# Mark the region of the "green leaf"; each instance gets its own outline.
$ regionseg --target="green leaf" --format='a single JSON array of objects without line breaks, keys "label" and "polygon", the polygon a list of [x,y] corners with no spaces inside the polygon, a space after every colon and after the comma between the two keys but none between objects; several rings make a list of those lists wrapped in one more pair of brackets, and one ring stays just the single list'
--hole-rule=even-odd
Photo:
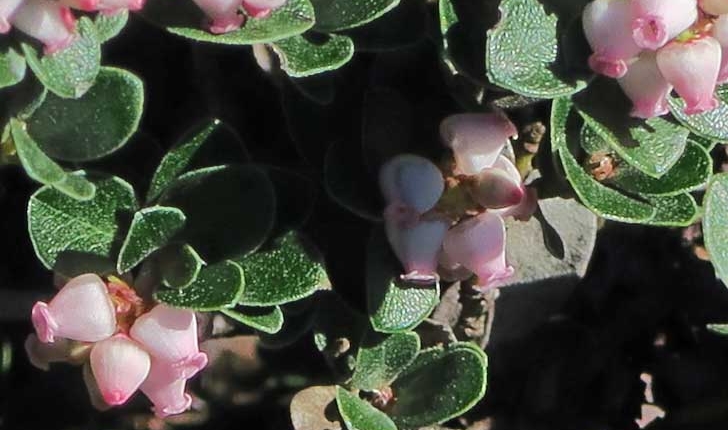
[{"label": "green leaf", "polygon": [[705,244],[718,276],[725,284],[728,284],[728,227],[728,188],[728,173],[722,173],[714,176],[709,184],[704,200],[705,214],[703,220],[703,229]]},{"label": "green leaf", "polygon": [[552,106],[551,121],[551,137],[552,149],[559,158],[569,181],[583,204],[598,215],[608,219],[625,222],[645,222],[651,219],[655,213],[655,209],[646,203],[631,198],[601,184],[583,170],[569,150],[567,142],[567,125],[573,104],[568,98],[555,99]]},{"label": "green leaf", "polygon": [[559,70],[557,25],[558,17],[546,12],[543,5],[537,0],[503,0],[500,4],[501,20],[488,34],[486,48],[486,66],[488,77],[492,83],[525,96],[544,98],[554,98],[569,95],[579,91],[586,87],[586,82],[582,80],[571,81],[563,77]]},{"label": "green leaf", "polygon": [[[246,161],[248,157],[238,135],[233,130],[218,119],[209,119],[196,126],[182,138],[180,142],[170,150],[163,158],[153,176],[147,196],[147,203],[157,199],[168,186],[179,176],[196,164],[197,158],[213,158],[213,160],[205,159],[203,164],[223,164],[237,161],[242,162]],[[237,155],[236,159],[215,160],[215,155],[224,154],[228,159],[232,155]]]},{"label": "green leaf", "polygon": [[404,282],[398,279],[403,270],[390,250],[389,245],[381,229],[376,229],[371,238],[367,252],[367,271],[366,275],[367,295],[367,305],[372,326],[377,332],[392,333],[407,331],[415,327],[430,314],[439,301],[439,282],[429,285],[413,284]]},{"label": "green leaf", "polygon": [[707,324],[706,327],[708,330],[714,333],[721,335],[728,335],[728,324]]},{"label": "green leaf", "polygon": [[121,32],[128,22],[129,14],[128,10],[123,10],[110,15],[103,13],[98,13],[94,21],[98,37],[100,43],[103,43],[117,36]]},{"label": "green leaf", "polygon": [[245,325],[268,334],[274,334],[282,329],[284,321],[284,316],[279,306],[274,307],[258,308],[250,308],[238,307],[234,309],[222,309],[221,312],[225,315]]},{"label": "green leaf", "polygon": [[273,227],[276,205],[274,190],[270,180],[264,171],[252,165],[245,166],[233,165],[196,170],[179,177],[162,197],[160,203],[180,208],[187,217],[187,222],[181,238],[195,248],[206,261],[213,262],[240,255],[253,251],[263,243]]},{"label": "green leaf", "polygon": [[336,397],[339,412],[343,419],[346,426],[349,430],[397,430],[396,426],[388,416],[383,412],[377,409],[369,403],[339,386],[337,386]]},{"label": "green leaf", "polygon": [[379,390],[387,386],[408,366],[413,362],[420,349],[420,337],[414,332],[397,333],[390,335],[383,335],[370,332],[361,343],[356,360],[356,367],[351,382],[353,388],[370,391]]},{"label": "green leaf", "polygon": [[315,21],[314,9],[309,0],[288,0],[285,5],[263,18],[255,18],[247,17],[246,22],[240,29],[223,34],[216,35],[211,33],[206,29],[201,29],[199,25],[207,20],[200,9],[190,2],[180,2],[176,0],[156,0],[147,4],[143,13],[152,20],[164,26],[169,32],[198,41],[232,45],[247,45],[271,42],[303,33],[314,25]]},{"label": "green leaf", "polygon": [[224,261],[217,264],[205,267],[201,270],[197,279],[189,286],[183,289],[162,289],[156,292],[154,296],[159,301],[176,307],[193,309],[199,311],[212,311],[234,307],[243,293],[245,282],[242,268],[234,262]]},{"label": "green leaf", "polygon": [[312,0],[315,10],[316,23],[315,29],[322,32],[332,32],[357,27],[372,21],[381,16],[395,7],[399,4],[399,0]]},{"label": "green leaf", "polygon": [[71,46],[50,56],[40,57],[36,48],[26,43],[21,44],[28,65],[48,90],[63,98],[79,98],[90,89],[100,69],[100,60],[101,56],[100,43],[94,23],[88,17],[82,17],[78,22],[77,28],[79,35]]},{"label": "green leaf", "polygon": [[606,126],[583,110],[578,109],[579,113],[589,127],[611,147],[623,160],[647,175],[656,178],[663,176],[681,157],[687,144],[688,130],[678,125],[659,117],[652,118],[627,127],[620,137]]},{"label": "green leaf", "polygon": [[695,200],[690,194],[685,193],[671,196],[652,196],[642,195],[646,200],[655,207],[655,213],[652,218],[644,223],[649,225],[675,227],[685,227],[693,224],[700,215],[700,210]]},{"label": "green leaf", "polygon": [[416,428],[444,422],[461,414],[469,409],[485,395],[487,381],[487,358],[484,352],[472,343],[455,343],[444,349],[432,349],[421,352],[413,363],[393,383],[392,388],[397,400],[389,411],[389,415],[400,428]]},{"label": "green leaf", "polygon": [[0,89],[14,85],[22,81],[25,76],[26,70],[26,63],[24,57],[13,48],[8,46],[0,52]]},{"label": "green leaf", "polygon": [[668,98],[668,103],[672,114],[677,120],[691,131],[696,134],[712,140],[724,141],[728,140],[728,85],[723,84],[716,89],[716,95],[720,103],[718,107],[712,110],[699,114],[688,115],[684,113],[685,102],[680,97],[672,97]]},{"label": "green leaf", "polygon": [[175,234],[181,230],[186,220],[184,213],[175,207],[154,206],[148,208],[144,208],[134,214],[131,225],[120,251],[117,263],[117,272],[121,274],[127,272],[136,266],[155,251],[165,246]]},{"label": "green leaf", "polygon": [[197,278],[201,270],[205,263],[192,246],[185,244],[173,244],[164,248],[159,254],[158,260],[162,283],[166,286],[172,288],[185,288],[192,284]]},{"label": "green leaf", "polygon": [[276,53],[280,60],[281,67],[289,76],[298,78],[305,77],[340,68],[350,60],[354,53],[354,44],[350,37],[333,34],[323,43],[313,43],[300,35],[295,36],[272,43],[271,47]]},{"label": "green leaf", "polygon": [[49,156],[61,160],[79,162],[94,160],[110,154],[123,146],[137,129],[143,112],[144,90],[142,81],[134,74],[125,70],[107,67],[102,67],[94,84],[82,97],[75,99],[64,99],[50,93],[28,121],[28,132]]},{"label": "green leaf", "polygon": [[96,192],[92,200],[81,202],[73,199],[48,186],[44,186],[30,197],[28,209],[28,227],[31,240],[37,256],[47,269],[53,269],[65,259],[83,258],[90,259],[113,259],[114,249],[120,239],[120,222],[138,209],[133,188],[127,183],[116,176],[95,180]]},{"label": "green leaf", "polygon": [[[705,185],[712,173],[712,160],[707,150],[701,145],[688,138],[688,143],[685,150],[679,160],[661,178],[657,179],[647,175],[627,163],[618,164],[613,177],[609,178],[609,182],[626,191],[641,194],[664,195],[673,195],[695,190]],[[587,125],[583,125],[581,137],[582,147],[591,154],[601,151],[611,152],[611,147],[596,133]]]},{"label": "green leaf", "polygon": [[247,288],[241,299],[240,303],[247,306],[274,306],[298,300],[308,296],[325,286],[330,285],[325,269],[319,262],[313,260],[306,252],[298,241],[294,233],[288,233],[282,240],[279,246],[273,250],[254,253],[235,260],[243,269],[246,275]]},{"label": "green leaf", "polygon": [[68,196],[78,200],[88,200],[94,197],[95,186],[82,176],[70,174],[63,169],[41,151],[37,144],[27,133],[25,129],[25,124],[15,119],[11,119],[9,124],[16,151],[24,169],[31,178],[43,184],[52,186]]}]

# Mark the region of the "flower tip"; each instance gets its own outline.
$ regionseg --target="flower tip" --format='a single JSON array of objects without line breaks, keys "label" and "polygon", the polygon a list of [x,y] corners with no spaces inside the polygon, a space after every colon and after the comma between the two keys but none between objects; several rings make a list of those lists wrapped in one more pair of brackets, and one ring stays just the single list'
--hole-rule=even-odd
[{"label": "flower tip", "polygon": [[623,77],[628,72],[628,68],[624,60],[618,60],[606,58],[598,53],[593,53],[588,60],[589,67],[595,72],[608,77],[616,79]]},{"label": "flower tip", "polygon": [[661,17],[648,15],[639,18],[635,18],[632,23],[632,34],[635,42],[639,47],[652,50],[657,50],[668,42],[668,36],[664,22]]},{"label": "flower tip", "polygon": [[513,276],[515,272],[515,270],[512,266],[508,265],[498,272],[477,277],[474,287],[482,291],[489,290],[487,289],[493,288],[498,281],[503,281]]},{"label": "flower tip", "polygon": [[50,343],[54,342],[54,335],[58,330],[58,325],[51,313],[49,306],[44,302],[39,301],[33,306],[31,314],[31,319],[39,340],[44,343]]},{"label": "flower tip", "polygon": [[207,366],[208,362],[208,357],[206,353],[202,352],[198,352],[186,358],[181,362],[177,364],[179,372],[179,378],[184,379],[189,379]]},{"label": "flower tip", "polygon": [[216,34],[223,34],[228,33],[239,29],[243,24],[246,18],[242,15],[235,15],[228,17],[221,17],[213,19],[211,23],[209,28],[211,33]]},{"label": "flower tip", "polygon": [[71,34],[67,38],[57,41],[52,42],[54,43],[49,43],[44,46],[44,55],[51,55],[63,50],[68,47],[73,43],[75,39],[75,35]]},{"label": "flower tip", "polygon": [[712,97],[711,99],[706,101],[691,105],[687,105],[684,109],[684,113],[688,115],[694,115],[703,113],[714,109],[718,107],[720,103],[716,97]]},{"label": "flower tip", "polygon": [[630,116],[637,118],[644,119],[648,119],[664,115],[670,112],[666,102],[664,100],[659,103],[655,104],[649,103],[643,103],[635,102],[633,108],[630,113]]},{"label": "flower tip", "polygon": [[424,273],[416,270],[414,271],[400,275],[400,279],[404,281],[416,284],[430,285],[439,281],[439,277],[436,272],[428,273]]},{"label": "flower tip", "polygon": [[190,409],[192,403],[192,399],[190,395],[185,393],[182,398],[182,401],[177,404],[160,406],[154,406],[152,409],[155,414],[158,418],[164,418],[182,413]]},{"label": "flower tip", "polygon": [[128,6],[128,10],[133,11],[137,11],[142,10],[146,2],[146,0],[132,0]]},{"label": "flower tip", "polygon": [[102,391],[101,393],[104,400],[108,405],[115,406],[121,405],[125,403],[129,398],[133,392],[129,393],[125,393],[119,390],[112,390],[110,391]]}]

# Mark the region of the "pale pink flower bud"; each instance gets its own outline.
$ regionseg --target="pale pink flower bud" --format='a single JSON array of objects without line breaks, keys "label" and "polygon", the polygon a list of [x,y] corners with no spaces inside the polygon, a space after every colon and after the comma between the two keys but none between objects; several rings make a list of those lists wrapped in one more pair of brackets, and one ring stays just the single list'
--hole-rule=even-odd
[{"label": "pale pink flower bud", "polygon": [[658,49],[690,27],[698,18],[697,0],[632,0],[632,35],[637,45],[643,48],[654,50]]},{"label": "pale pink flower bud", "polygon": [[717,16],[721,15],[728,14],[728,1],[724,0],[698,0],[699,7],[707,14]]},{"label": "pale pink flower bud", "polygon": [[[710,34],[718,41],[721,46],[721,64],[717,82],[718,84],[722,84],[728,82],[728,15],[721,15],[715,20]],[[728,0],[726,3],[728,7]]]},{"label": "pale pink flower bud", "polygon": [[204,12],[210,20],[210,31],[215,34],[220,34],[230,32],[236,30],[241,27],[246,18],[239,12],[241,5],[241,0],[193,0]]},{"label": "pale pink flower bud", "polygon": [[718,101],[714,94],[721,62],[721,47],[717,40],[709,36],[699,36],[685,42],[676,40],[671,42],[657,52],[657,63],[661,73],[668,82],[673,85],[677,93],[684,99],[686,106],[684,110],[686,114],[696,114],[713,109],[718,106]]},{"label": "pale pink flower bud", "polygon": [[492,213],[486,212],[460,223],[448,231],[443,244],[443,248],[451,261],[456,261],[476,274],[478,278],[477,287],[487,288],[496,281],[508,278],[514,273],[513,268],[507,264],[505,258],[506,236],[505,225],[501,217]]},{"label": "pale pink flower bud", "polygon": [[186,379],[178,377],[178,372],[168,363],[152,358],[151,367],[148,377],[139,388],[150,400],[154,405],[152,409],[157,416],[161,418],[181,413],[189,409],[193,400],[189,395],[185,393]]},{"label": "pale pink flower bud", "polygon": [[594,0],[585,7],[582,16],[582,24],[586,38],[593,51],[588,61],[591,69],[597,73],[614,78],[622,77],[626,72],[630,61],[640,53],[641,49],[632,38],[631,29],[631,8],[628,0]]},{"label": "pale pink flower bud", "polygon": [[127,336],[123,334],[118,334],[108,339],[96,343],[91,351],[90,360],[92,372],[101,394],[105,402],[112,406],[124,404],[140,386],[149,373],[151,363],[149,354],[139,345]]},{"label": "pale pink flower bud", "polygon": [[157,305],[149,312],[140,316],[135,322],[130,331],[130,336],[142,345],[155,358],[165,362],[176,369],[178,377],[185,379],[189,378],[205,367],[208,361],[207,355],[199,350],[197,332],[197,324],[194,313],[189,310],[173,308],[163,305]]},{"label": "pale pink flower bud", "polygon": [[59,3],[63,5],[67,6],[73,9],[85,11],[94,11],[98,10],[98,6],[99,0],[60,0]]},{"label": "pale pink flower bud", "polygon": [[442,218],[426,219],[421,218],[415,221],[399,219],[390,215],[392,212],[385,211],[385,228],[388,240],[395,254],[403,266],[405,272],[401,279],[413,282],[424,283],[434,282],[438,279],[437,272],[437,259],[446,232],[450,224],[448,220]]},{"label": "pale pink flower bud", "polygon": [[379,176],[379,184],[385,200],[389,203],[397,202],[414,209],[417,213],[421,214],[426,212],[435,206],[444,191],[444,180],[441,172],[434,164],[426,158],[410,154],[404,154],[395,157],[386,162],[381,168]]},{"label": "pale pink flower bud", "polygon": [[116,330],[116,320],[114,307],[109,297],[105,284],[96,274],[86,274],[71,279],[56,295],[49,303],[37,302],[32,309],[32,321],[39,338],[43,342],[52,342],[58,337],[87,342],[95,342],[110,337]]},{"label": "pale pink flower bud", "polygon": [[254,18],[263,18],[270,14],[272,11],[281,7],[288,1],[286,0],[243,0],[242,6],[249,15]]},{"label": "pale pink flower bud", "polygon": [[665,80],[658,67],[655,52],[645,50],[636,62],[631,65],[626,75],[617,80],[625,95],[633,102],[632,116],[646,119],[669,113],[667,98],[672,90],[672,85]]},{"label": "pale pink flower bud", "polygon": [[2,0],[0,3],[0,34],[4,34],[10,31],[11,27],[10,22],[14,14],[20,7],[24,0]]},{"label": "pale pink flower bud", "polygon": [[517,137],[517,129],[505,115],[500,113],[468,113],[452,115],[444,119],[440,125],[440,134],[445,145],[453,150],[456,166],[454,170],[456,174],[471,175],[479,173],[482,169],[493,165],[511,137]]},{"label": "pale pink flower bud", "polygon": [[507,158],[500,155],[492,167],[486,168],[473,177],[472,181],[467,183],[467,188],[469,193],[475,202],[487,209],[497,209],[512,206],[519,204],[524,196],[525,191],[521,179],[520,174],[514,164]]},{"label": "pale pink flower bud", "polygon": [[55,1],[39,0],[26,0],[11,18],[11,23],[19,30],[38,40],[44,44],[44,54],[51,54],[67,47],[72,43],[75,37],[75,18],[69,8]]}]

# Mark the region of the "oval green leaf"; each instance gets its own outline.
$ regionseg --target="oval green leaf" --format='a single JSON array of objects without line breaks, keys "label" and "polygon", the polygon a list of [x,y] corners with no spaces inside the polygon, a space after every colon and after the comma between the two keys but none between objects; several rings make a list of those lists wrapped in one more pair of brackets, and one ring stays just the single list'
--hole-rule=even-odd
[{"label": "oval green leaf", "polygon": [[330,32],[343,30],[360,26],[376,19],[391,10],[399,4],[400,0],[311,0],[315,9],[316,22],[315,29],[322,32]]},{"label": "oval green leaf", "polygon": [[287,233],[277,248],[248,255],[235,260],[245,271],[247,287],[239,303],[248,306],[275,306],[299,300],[330,284],[324,266],[310,257],[297,240],[295,233]]},{"label": "oval green leaf", "polygon": [[78,162],[94,160],[108,155],[122,147],[137,129],[143,112],[144,90],[142,81],[133,73],[120,69],[104,67],[100,72],[93,86],[81,97],[75,100],[62,98],[50,93],[28,121],[28,132],[49,156],[60,160]]},{"label": "oval green leaf", "polygon": [[31,240],[36,254],[45,267],[52,269],[63,260],[69,260],[81,257],[88,259],[114,259],[114,250],[120,239],[121,228],[120,223],[126,216],[128,220],[137,209],[137,204],[133,189],[129,184],[116,176],[93,181],[96,187],[96,193],[91,200],[83,202],[75,200],[48,186],[44,186],[31,196],[28,207],[28,227]]},{"label": "oval green leaf", "polygon": [[703,220],[703,229],[705,244],[718,277],[722,280],[724,284],[728,285],[728,227],[728,188],[728,173],[722,173],[714,176],[709,185],[704,199],[705,213]]},{"label": "oval green leaf", "polygon": [[0,89],[14,85],[22,81],[25,76],[26,70],[26,63],[24,57],[11,47],[7,46],[0,53]]},{"label": "oval green leaf", "polygon": [[263,308],[259,307],[254,308],[246,307],[237,307],[234,309],[222,309],[221,312],[232,319],[254,329],[270,334],[274,334],[282,329],[284,321],[284,316],[279,306],[267,307]]},{"label": "oval green leaf", "polygon": [[353,388],[370,391],[379,390],[388,386],[408,366],[414,361],[420,349],[420,338],[416,333],[412,332],[397,333],[389,335],[383,335],[373,332],[369,332],[360,345],[356,361],[356,367],[350,384]]},{"label": "oval green leaf", "polygon": [[336,397],[339,412],[343,419],[346,426],[349,430],[398,430],[393,421],[383,412],[377,409],[369,403],[339,386],[337,386]]},{"label": "oval green leaf", "polygon": [[461,414],[469,409],[484,396],[487,384],[487,358],[484,352],[473,343],[457,343],[449,345],[446,349],[432,349],[421,352],[416,359],[397,379],[391,386],[397,399],[389,412],[389,416],[401,428],[417,428],[444,422]]},{"label": "oval green leaf", "polygon": [[93,21],[86,17],[82,17],[78,22],[77,30],[79,35],[71,46],[50,56],[46,55],[41,58],[36,48],[26,43],[22,43],[21,47],[28,65],[46,88],[60,97],[67,98],[79,98],[90,89],[100,69],[100,61],[101,57],[100,42]]},{"label": "oval green leaf", "polygon": [[586,87],[586,82],[582,80],[569,81],[554,71],[559,69],[557,26],[558,22],[557,16],[546,12],[542,3],[537,0],[504,0],[500,3],[501,21],[488,32],[486,48],[486,66],[488,77],[492,83],[525,96],[543,98],[554,98],[569,95],[579,91]]},{"label": "oval green leaf", "polygon": [[134,214],[130,228],[120,250],[117,262],[117,272],[121,274],[129,271],[154,252],[166,245],[174,235],[182,229],[186,219],[184,213],[175,207],[154,206],[152,207],[144,208]]},{"label": "oval green leaf", "polygon": [[94,21],[99,41],[99,42],[103,43],[117,36],[123,29],[128,22],[129,14],[128,10],[123,10],[110,15],[103,13],[98,13]]},{"label": "oval green leaf", "polygon": [[280,40],[271,44],[271,48],[279,56],[281,68],[290,76],[297,78],[309,76],[340,68],[352,58],[354,53],[354,44],[351,38],[341,35],[330,35],[327,40],[319,44],[311,42],[301,35],[297,35],[292,37]]},{"label": "oval green leaf", "polygon": [[214,311],[234,307],[243,292],[245,284],[243,272],[240,266],[230,261],[225,261],[203,268],[195,281],[185,289],[160,289],[154,296],[159,301],[176,307],[192,309],[198,311]]}]

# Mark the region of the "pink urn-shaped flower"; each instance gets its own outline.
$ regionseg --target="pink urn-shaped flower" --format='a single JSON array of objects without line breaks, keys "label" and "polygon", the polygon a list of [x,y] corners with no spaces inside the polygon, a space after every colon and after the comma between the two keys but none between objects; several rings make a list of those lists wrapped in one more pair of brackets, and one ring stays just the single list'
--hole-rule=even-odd
[{"label": "pink urn-shaped flower", "polygon": [[637,45],[643,48],[653,50],[658,49],[690,27],[698,18],[697,0],[631,0],[632,12],[632,35]]},{"label": "pink urn-shaped flower", "polygon": [[675,40],[671,42],[658,51],[656,59],[660,71],[667,82],[674,86],[675,90],[685,102],[686,106],[684,110],[686,114],[696,114],[713,109],[719,105],[714,93],[721,63],[721,47],[717,40],[711,36],[701,35],[685,41]]},{"label": "pink urn-shaped flower", "polygon": [[190,408],[192,401],[191,396],[185,392],[185,388],[187,379],[179,377],[178,372],[167,363],[156,358],[152,358],[149,374],[140,387],[140,389],[154,405],[153,410],[158,417],[162,418],[181,413]]},{"label": "pink urn-shaped flower", "polygon": [[506,238],[505,225],[502,218],[498,215],[486,212],[462,222],[448,231],[444,241],[443,248],[449,261],[458,263],[478,276],[476,286],[485,289],[490,288],[495,282],[512,276],[514,269],[506,263],[505,253],[506,245]]},{"label": "pink urn-shaped flower", "polygon": [[582,15],[582,23],[586,38],[593,51],[588,61],[591,69],[597,73],[614,78],[619,78],[627,72],[628,64],[640,53],[641,49],[637,44],[632,36],[632,11],[629,0],[594,0],[586,6]]},{"label": "pink urn-shaped flower", "polygon": [[456,164],[454,171],[456,174],[471,175],[478,174],[482,169],[492,166],[495,162],[510,138],[517,136],[517,130],[507,117],[500,113],[487,113],[481,114],[468,113],[452,115],[443,120],[440,126],[440,132],[444,145],[452,149]]},{"label": "pink urn-shaped flower", "polygon": [[10,20],[11,24],[19,30],[38,40],[44,44],[44,52],[49,55],[70,46],[75,37],[75,18],[69,8],[55,1],[41,0],[24,0],[21,6],[15,11]]},{"label": "pink urn-shaped flower", "polygon": [[96,343],[91,351],[90,360],[92,373],[105,402],[110,405],[120,405],[126,402],[148,376],[151,363],[149,354],[137,343],[124,334],[118,334],[112,337]]},{"label": "pink urn-shaped flower", "polygon": [[131,328],[130,333],[131,338],[138,342],[154,357],[175,369],[178,378],[188,379],[207,365],[207,355],[199,350],[197,332],[197,324],[194,313],[188,310],[169,307],[165,305],[157,305],[149,312],[139,317]]},{"label": "pink urn-shaped flower", "polygon": [[501,155],[495,161],[492,166],[484,168],[467,183],[469,193],[475,202],[487,209],[499,209],[511,206],[518,205],[524,197],[525,193],[525,187],[523,186],[520,174],[514,164],[507,158]]},{"label": "pink urn-shaped flower", "polygon": [[41,302],[36,303],[32,310],[32,321],[38,335],[39,340],[43,342],[53,342],[57,337],[86,342],[96,342],[110,337],[116,330],[116,323],[115,310],[103,281],[97,275],[88,274],[75,277],[67,283],[49,303]]},{"label": "pink urn-shaped flower", "polygon": [[669,113],[667,99],[673,87],[663,76],[658,67],[655,53],[651,51],[645,51],[635,63],[631,65],[626,75],[619,79],[618,82],[625,94],[633,102],[632,116],[646,119]]}]

